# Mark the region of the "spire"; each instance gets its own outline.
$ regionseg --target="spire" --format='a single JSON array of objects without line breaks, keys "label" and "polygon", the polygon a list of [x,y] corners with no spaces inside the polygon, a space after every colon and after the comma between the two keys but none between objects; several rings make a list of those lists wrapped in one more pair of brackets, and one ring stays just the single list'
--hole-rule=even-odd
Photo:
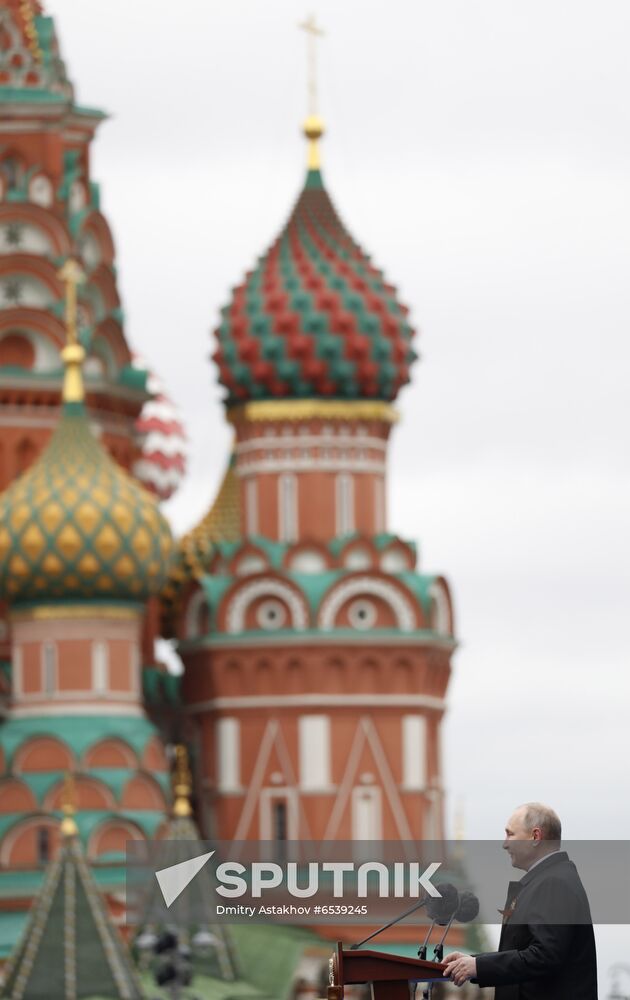
[{"label": "spire", "polygon": [[62,824],[63,835],[58,856],[49,866],[41,890],[32,907],[22,939],[7,964],[0,996],[12,1000],[33,997],[54,997],[60,1000],[75,1000],[95,994],[122,1000],[143,1000],[143,993],[134,966],[116,929],[113,925],[84,857],[79,838],[70,833],[70,824],[76,829],[76,824],[66,808],[75,810],[70,801],[72,793],[68,782],[68,799]]},{"label": "spire", "polygon": [[174,797],[173,814],[174,818],[181,818],[190,817],[192,812],[190,801],[192,789],[192,781],[187,750],[183,744],[178,744],[175,748],[175,763],[173,775],[173,789]]},{"label": "spire", "polygon": [[40,46],[39,41],[35,18],[42,15],[42,11],[41,4],[35,0],[20,0],[18,8],[22,23],[23,31],[27,41],[28,46],[33,57],[36,62],[41,63],[43,58],[43,52]]},{"label": "spire", "polygon": [[[213,922],[216,915],[212,903],[214,892],[210,875],[204,867],[193,881],[184,898],[179,901],[177,920],[179,940],[183,943],[189,943],[197,954],[198,971],[213,978],[231,981],[239,980],[239,969],[228,927]],[[172,816],[164,834],[160,850],[160,867],[164,868],[190,860],[192,848],[197,855],[207,850],[193,817],[190,802],[192,783],[187,747],[177,743],[172,778],[174,801]],[[157,880],[152,878],[148,882],[140,904],[143,929],[135,943],[140,949],[153,947],[157,934],[164,930],[164,901]],[[237,995],[238,989],[228,995]]]},{"label": "spire", "polygon": [[69,103],[73,101],[73,88],[67,76],[65,66],[60,54],[53,19],[45,15],[39,0],[4,0],[0,5],[0,101],[16,99],[14,92],[31,91],[36,97],[46,90],[54,103]]},{"label": "spire", "polygon": [[84,399],[84,390],[82,374],[82,367],[85,356],[85,351],[78,341],[77,324],[77,285],[85,279],[85,275],[76,260],[69,258],[58,273],[65,286],[66,345],[61,353],[65,368],[65,373],[62,396],[63,403],[82,403]]},{"label": "spire", "polygon": [[324,132],[324,123],[318,112],[317,85],[317,39],[324,36],[324,32],[316,23],[315,15],[310,15],[305,21],[299,24],[299,28],[307,34],[308,85],[308,114],[303,127],[304,134],[308,140],[307,165],[309,173],[319,172],[321,164],[319,146],[319,140]]}]

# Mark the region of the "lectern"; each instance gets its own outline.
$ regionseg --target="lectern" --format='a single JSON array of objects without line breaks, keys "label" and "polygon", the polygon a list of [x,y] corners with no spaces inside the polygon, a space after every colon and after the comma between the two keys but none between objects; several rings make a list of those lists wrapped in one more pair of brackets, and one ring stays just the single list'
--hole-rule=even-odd
[{"label": "lectern", "polygon": [[421,982],[444,981],[443,974],[445,966],[441,963],[367,950],[344,950],[341,942],[337,944],[337,948],[329,962],[329,983],[327,995],[328,1000],[343,1000],[345,985],[371,983],[373,1000],[409,1000],[409,983],[417,981]]}]

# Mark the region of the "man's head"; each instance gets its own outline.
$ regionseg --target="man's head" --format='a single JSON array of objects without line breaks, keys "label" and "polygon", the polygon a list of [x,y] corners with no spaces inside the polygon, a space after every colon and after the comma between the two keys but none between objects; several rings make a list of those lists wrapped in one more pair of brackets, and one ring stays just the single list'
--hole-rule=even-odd
[{"label": "man's head", "polygon": [[503,847],[509,854],[514,867],[527,870],[538,860],[548,854],[559,849],[561,841],[561,822],[554,810],[544,804],[533,802],[519,806],[513,813],[506,825]]}]

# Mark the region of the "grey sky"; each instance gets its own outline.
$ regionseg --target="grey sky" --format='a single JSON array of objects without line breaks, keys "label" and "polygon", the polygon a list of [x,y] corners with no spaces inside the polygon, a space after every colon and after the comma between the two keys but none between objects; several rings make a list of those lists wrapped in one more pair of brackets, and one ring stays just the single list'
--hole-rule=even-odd
[{"label": "grey sky", "polygon": [[[445,743],[448,814],[462,801],[468,837],[499,837],[512,805],[531,798],[547,800],[560,812],[568,838],[630,838],[627,618],[630,504],[627,415],[630,218],[629,4],[570,0],[391,0],[387,3],[321,0],[313,7],[328,33],[320,48],[321,109],[329,128],[324,145],[325,181],[350,229],[397,286],[421,333],[422,359],[399,402],[403,419],[392,440],[390,472],[390,527],[421,542],[424,567],[445,572],[453,588],[462,647],[456,657]],[[49,0],[80,100],[112,112],[94,148],[94,176],[103,182],[103,205],[115,232],[129,339],[163,377],[183,412],[191,443],[190,476],[168,511],[180,531],[206,511],[230,445],[208,356],[219,307],[284,222],[304,175],[304,145],[298,130],[306,105],[304,42],[295,25],[308,10],[292,0],[210,2],[206,0]],[[609,936],[604,962],[616,956]]]}]

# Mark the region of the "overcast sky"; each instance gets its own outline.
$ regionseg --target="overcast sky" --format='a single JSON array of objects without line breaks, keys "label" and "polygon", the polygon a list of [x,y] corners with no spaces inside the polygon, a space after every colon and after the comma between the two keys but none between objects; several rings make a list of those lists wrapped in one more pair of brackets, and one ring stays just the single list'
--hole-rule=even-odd
[{"label": "overcast sky", "polygon": [[[630,692],[627,621],[630,549],[627,420],[630,218],[629,5],[626,0],[387,0],[321,0],[312,6],[328,34],[320,46],[321,110],[328,125],[323,152],[326,183],[347,225],[399,289],[419,330],[422,359],[399,402],[402,417],[390,450],[390,528],[421,543],[423,567],[446,574],[454,591],[459,639],[445,740],[449,820],[460,801],[468,837],[498,838],[514,804],[540,798],[558,809],[568,838],[630,838]],[[298,129],[305,112],[305,41],[295,25],[310,9],[294,0],[178,0],[49,0],[79,100],[111,112],[94,147],[93,176],[103,184],[103,207],[114,229],[129,339],[163,377],[182,410],[190,440],[190,472],[185,486],[167,508],[178,531],[188,527],[209,507],[230,445],[209,355],[219,307],[285,221],[303,178],[305,148]],[[602,944],[602,961],[627,958],[619,929]]]}]

